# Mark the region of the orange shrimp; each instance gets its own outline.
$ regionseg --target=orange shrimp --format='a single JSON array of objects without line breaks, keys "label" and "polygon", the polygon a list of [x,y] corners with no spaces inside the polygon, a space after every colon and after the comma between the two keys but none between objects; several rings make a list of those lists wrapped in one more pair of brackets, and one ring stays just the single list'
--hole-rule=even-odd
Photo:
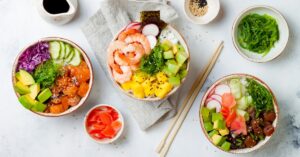
[{"label": "orange shrimp", "polygon": [[125,66],[129,65],[130,61],[126,55],[125,57],[125,54],[119,51],[117,51],[114,56],[114,61],[119,65]]},{"label": "orange shrimp", "polygon": [[119,73],[122,73],[122,70],[120,69],[120,65],[116,64],[115,62],[114,55],[115,57],[115,52],[120,51],[126,47],[126,43],[121,41],[115,41],[111,43],[108,48],[108,61],[109,65],[111,68]]},{"label": "orange shrimp", "polygon": [[139,33],[135,33],[135,34],[130,35],[126,37],[125,42],[125,43],[129,44],[134,43],[139,43],[143,46],[144,50],[144,51],[146,54],[150,54],[151,50],[150,44],[147,38],[143,34]]},{"label": "orange shrimp", "polygon": [[118,73],[118,72],[114,70],[112,71],[114,79],[118,82],[121,83],[121,84],[131,80],[132,72],[129,66],[120,66],[120,68],[122,72],[123,73]]},{"label": "orange shrimp", "polygon": [[135,29],[129,29],[122,31],[118,36],[118,40],[123,41],[125,40],[127,36],[137,33],[139,33],[139,31]]},{"label": "orange shrimp", "polygon": [[134,43],[130,44],[126,47],[123,50],[123,51],[127,57],[131,66],[132,65],[139,63],[142,57],[144,56],[145,52],[145,51],[142,45],[138,43]]}]

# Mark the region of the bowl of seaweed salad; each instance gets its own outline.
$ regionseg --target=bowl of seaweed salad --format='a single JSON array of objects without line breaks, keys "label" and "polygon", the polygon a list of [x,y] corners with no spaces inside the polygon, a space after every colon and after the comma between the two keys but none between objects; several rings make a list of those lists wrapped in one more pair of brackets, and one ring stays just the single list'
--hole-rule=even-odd
[{"label": "bowl of seaweed salad", "polygon": [[251,61],[256,62],[267,62],[272,60],[279,56],[284,50],[288,42],[289,36],[289,29],[287,23],[281,13],[275,9],[271,7],[267,6],[254,6],[245,10],[238,16],[233,25],[232,30],[232,37],[234,45],[238,52],[245,58]]}]

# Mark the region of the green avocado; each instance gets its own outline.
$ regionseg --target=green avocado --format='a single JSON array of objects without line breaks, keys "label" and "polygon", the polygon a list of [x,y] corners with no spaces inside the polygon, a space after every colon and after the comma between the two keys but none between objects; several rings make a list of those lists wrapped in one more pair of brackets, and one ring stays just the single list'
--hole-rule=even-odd
[{"label": "green avocado", "polygon": [[177,53],[176,54],[175,58],[179,66],[180,65],[181,65],[187,60],[188,56],[185,52],[181,52],[181,51]]},{"label": "green avocado", "polygon": [[174,54],[170,49],[169,51],[165,51],[163,54],[164,59],[170,59],[174,58]]},{"label": "green avocado", "polygon": [[20,96],[18,100],[19,100],[19,101],[25,108],[30,109],[32,108],[32,106],[36,105],[38,102],[35,100],[31,98],[29,94],[21,96]]},{"label": "green avocado", "polygon": [[223,137],[220,135],[216,134],[211,137],[213,144],[218,145],[220,145],[223,140]]},{"label": "green avocado", "polygon": [[180,67],[175,60],[168,60],[166,63],[167,69],[170,73],[175,74],[177,74],[178,70],[179,72]]},{"label": "green avocado", "polygon": [[37,112],[43,112],[47,107],[48,106],[40,102],[38,102],[32,106],[31,110]]},{"label": "green avocado", "polygon": [[221,149],[226,150],[224,151],[229,151],[230,149],[231,143],[230,143],[226,141],[221,145]]},{"label": "green avocado", "polygon": [[208,137],[211,137],[217,134],[218,136],[219,132],[217,130],[214,130],[210,131],[208,135],[210,136]]},{"label": "green avocado", "polygon": [[20,94],[26,94],[30,93],[30,88],[29,90],[28,86],[24,85],[21,81],[18,81],[14,86],[15,91]]},{"label": "green avocado", "polygon": [[201,109],[201,112],[202,118],[204,122],[211,122],[210,110],[208,108],[204,107]]},{"label": "green avocado", "polygon": [[181,81],[179,76],[177,75],[175,76],[173,76],[169,77],[168,81],[170,81],[168,82],[174,86],[177,86],[181,84]]},{"label": "green avocado", "polygon": [[40,91],[40,84],[38,83],[36,83],[34,84],[29,87],[30,91],[30,95],[32,99],[35,99],[38,94]]},{"label": "green avocado", "polygon": [[226,124],[224,120],[217,120],[213,122],[213,129],[220,130],[225,129],[226,128]]},{"label": "green avocado", "polygon": [[228,128],[225,127],[224,129],[220,129],[219,132],[222,136],[225,136],[229,134],[229,132]]},{"label": "green avocado", "polygon": [[212,130],[213,130],[213,124],[210,122],[205,122],[204,125],[205,130],[208,132]]},{"label": "green avocado", "polygon": [[38,96],[37,99],[42,103],[49,99],[52,95],[52,93],[49,88],[44,89]]},{"label": "green avocado", "polygon": [[[173,44],[172,43],[171,41],[167,40],[163,40],[160,46],[162,47],[164,51],[167,51],[171,49]],[[171,50],[171,52],[172,52],[172,51]]]},{"label": "green avocado", "polygon": [[212,122],[214,122],[218,120],[223,120],[223,117],[221,113],[212,113]]},{"label": "green avocado", "polygon": [[17,74],[16,72],[16,78],[25,85],[31,85],[35,83],[35,82],[31,74],[24,70],[20,70]]},{"label": "green avocado", "polygon": [[184,52],[185,51],[182,45],[178,44],[177,44],[173,46],[173,50],[174,54],[177,54],[179,52]]}]

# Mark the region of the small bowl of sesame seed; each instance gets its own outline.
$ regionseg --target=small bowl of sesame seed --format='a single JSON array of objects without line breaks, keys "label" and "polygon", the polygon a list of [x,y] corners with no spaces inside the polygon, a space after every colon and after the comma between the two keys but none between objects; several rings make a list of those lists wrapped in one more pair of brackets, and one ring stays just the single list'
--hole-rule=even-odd
[{"label": "small bowl of sesame seed", "polygon": [[220,1],[218,0],[185,0],[185,8],[184,6],[185,13],[188,19],[192,22],[196,24],[201,24],[201,25],[210,23],[214,19],[216,18],[220,10]]}]

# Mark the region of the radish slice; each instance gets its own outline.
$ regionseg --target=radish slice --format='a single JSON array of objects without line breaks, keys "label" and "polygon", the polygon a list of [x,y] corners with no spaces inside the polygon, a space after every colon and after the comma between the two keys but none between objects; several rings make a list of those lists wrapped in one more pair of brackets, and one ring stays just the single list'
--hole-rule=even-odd
[{"label": "radish slice", "polygon": [[214,109],[215,107],[216,111],[216,112],[220,112],[221,108],[221,104],[216,100],[212,100],[208,102],[206,106],[207,106],[208,109]]},{"label": "radish slice", "polygon": [[215,94],[222,96],[224,93],[231,93],[230,87],[229,86],[225,84],[220,84],[222,85],[218,85],[215,90]]},{"label": "radish slice", "polygon": [[149,35],[156,36],[159,34],[159,29],[157,25],[153,24],[148,24],[144,26],[142,30],[142,33],[147,36]]},{"label": "radish slice", "polygon": [[222,97],[219,95],[215,95],[217,94],[213,95],[209,98],[211,98],[218,101],[220,103],[222,103]]},{"label": "radish slice", "polygon": [[157,40],[155,36],[149,35],[148,34],[147,38],[150,44],[151,49],[152,49],[156,46],[157,42]]},{"label": "radish slice", "polygon": [[137,22],[133,22],[129,24],[128,24],[126,28],[127,29],[133,29],[140,30],[141,28],[141,23]]}]

